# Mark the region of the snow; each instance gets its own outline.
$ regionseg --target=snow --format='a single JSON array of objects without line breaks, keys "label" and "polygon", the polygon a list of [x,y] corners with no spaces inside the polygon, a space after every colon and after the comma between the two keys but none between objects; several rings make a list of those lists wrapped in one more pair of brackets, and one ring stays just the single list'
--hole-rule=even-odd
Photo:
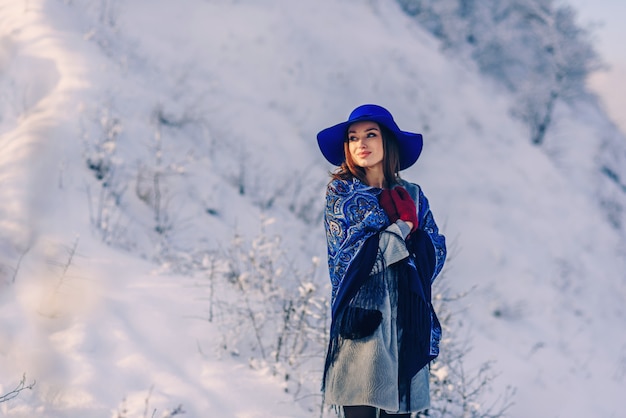
[{"label": "snow", "polygon": [[[619,234],[605,218],[592,194],[595,184],[586,176],[595,160],[587,138],[603,125],[600,114],[561,108],[561,121],[548,139],[568,138],[562,165],[527,140],[524,128],[510,114],[510,98],[468,65],[441,53],[435,40],[401,12],[395,2],[348,0],[306,2],[233,0],[122,1],[1,0],[0,13],[0,395],[12,389],[23,374],[37,385],[0,407],[6,417],[102,417],[163,415],[180,404],[190,417],[307,417],[320,415],[305,402],[298,402],[269,366],[218,347],[225,330],[207,320],[206,290],[201,287],[201,272],[181,268],[183,257],[226,247],[237,233],[249,241],[262,230],[281,236],[285,250],[305,270],[312,257],[326,260],[320,213],[329,166],[316,148],[315,132],[344,119],[357,104],[372,102],[389,107],[402,129],[422,131],[426,142],[420,161],[402,176],[423,186],[439,225],[448,239],[450,257],[441,280],[455,292],[471,291],[453,308],[463,320],[457,334],[471,339],[470,366],[494,359],[498,373],[493,399],[508,385],[517,389],[510,417],[619,417],[624,412],[619,401],[626,388],[625,246]],[[85,161],[101,161],[116,169],[106,196]],[[162,216],[158,221],[146,202],[155,202],[154,174],[162,175]],[[311,399],[317,399],[320,376],[301,381]],[[323,267],[314,276],[323,292],[328,283]],[[154,232],[157,226],[169,228],[167,238]]]}]

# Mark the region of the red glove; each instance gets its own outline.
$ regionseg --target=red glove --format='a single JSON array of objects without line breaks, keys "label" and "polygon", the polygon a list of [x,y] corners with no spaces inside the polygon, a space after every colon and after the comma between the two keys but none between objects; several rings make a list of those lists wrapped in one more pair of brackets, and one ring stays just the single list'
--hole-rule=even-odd
[{"label": "red glove", "polygon": [[394,204],[393,199],[391,193],[391,189],[383,189],[379,196],[379,201],[380,205],[386,213],[392,224],[400,218],[400,217]]},{"label": "red glove", "polygon": [[398,214],[400,220],[411,222],[413,226],[412,227],[411,232],[417,230],[418,226],[417,212],[416,205],[406,189],[402,187],[396,187],[391,190],[391,198]]},{"label": "red glove", "polygon": [[416,210],[416,206],[409,194],[403,187],[396,187],[392,189],[385,189],[380,193],[379,198],[380,205],[384,209],[392,223],[393,223],[399,219],[406,221],[412,222],[413,226],[411,232],[415,231],[418,227],[418,223]]}]

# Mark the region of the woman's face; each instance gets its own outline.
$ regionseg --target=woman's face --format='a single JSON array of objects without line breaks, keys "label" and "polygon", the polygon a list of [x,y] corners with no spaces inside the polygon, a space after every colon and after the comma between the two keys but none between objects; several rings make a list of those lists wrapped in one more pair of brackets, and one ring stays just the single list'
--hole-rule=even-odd
[{"label": "woman's face", "polygon": [[383,147],[382,134],[379,125],[375,122],[367,121],[357,122],[351,125],[348,130],[348,146],[351,157],[355,165],[368,169],[380,166],[381,169],[384,155]]}]

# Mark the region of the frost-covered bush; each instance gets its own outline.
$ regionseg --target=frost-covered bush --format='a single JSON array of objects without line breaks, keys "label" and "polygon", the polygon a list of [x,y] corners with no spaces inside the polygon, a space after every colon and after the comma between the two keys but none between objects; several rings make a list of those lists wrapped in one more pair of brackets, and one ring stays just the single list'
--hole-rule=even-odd
[{"label": "frost-covered bush", "polygon": [[311,408],[316,407],[315,399],[320,400],[319,387],[321,379],[321,369],[327,342],[327,328],[329,308],[327,294],[329,289],[320,289],[314,279],[319,262],[315,257],[307,270],[300,269],[277,235],[270,236],[263,227],[259,235],[250,240],[236,234],[228,246],[216,253],[204,254],[200,267],[204,272],[204,280],[200,283],[207,306],[206,319],[218,328],[222,337],[214,348],[220,355],[227,354],[246,359],[253,368],[270,368],[274,374],[284,380],[285,390],[298,398],[313,387],[314,397],[308,399]]},{"label": "frost-covered bush", "polygon": [[463,295],[451,296],[449,290],[444,287],[438,288],[434,295],[434,305],[441,323],[443,332],[440,355],[431,365],[430,371],[431,395],[431,407],[428,413],[428,417],[443,418],[498,418],[506,416],[506,412],[513,403],[515,388],[507,387],[497,395],[495,401],[488,401],[487,396],[493,392],[494,381],[497,377],[493,361],[486,361],[475,368],[468,368],[465,362],[467,354],[471,351],[468,340],[461,337],[462,319],[453,314],[450,306],[457,303]]},{"label": "frost-covered bush", "polygon": [[126,242],[122,201],[128,186],[120,174],[123,169],[120,159],[117,154],[118,138],[123,129],[122,121],[110,104],[104,104],[90,115],[85,111],[82,125],[83,153],[85,165],[92,175],[96,183],[91,182],[86,185],[86,191],[89,205],[91,225],[101,237],[102,241],[108,244]]}]

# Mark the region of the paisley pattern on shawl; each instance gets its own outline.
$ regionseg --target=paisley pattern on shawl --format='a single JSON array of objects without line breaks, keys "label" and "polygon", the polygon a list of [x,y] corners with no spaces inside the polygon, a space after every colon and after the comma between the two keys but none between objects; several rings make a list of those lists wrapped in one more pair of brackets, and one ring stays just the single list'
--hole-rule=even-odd
[{"label": "paisley pattern on shawl", "polygon": [[377,197],[381,189],[369,186],[355,178],[351,180],[334,180],[329,183],[326,196],[325,223],[327,241],[329,270],[332,287],[332,303],[334,303],[336,294],[349,267],[366,240],[373,235],[381,231],[390,224],[389,218],[379,204]]}]

